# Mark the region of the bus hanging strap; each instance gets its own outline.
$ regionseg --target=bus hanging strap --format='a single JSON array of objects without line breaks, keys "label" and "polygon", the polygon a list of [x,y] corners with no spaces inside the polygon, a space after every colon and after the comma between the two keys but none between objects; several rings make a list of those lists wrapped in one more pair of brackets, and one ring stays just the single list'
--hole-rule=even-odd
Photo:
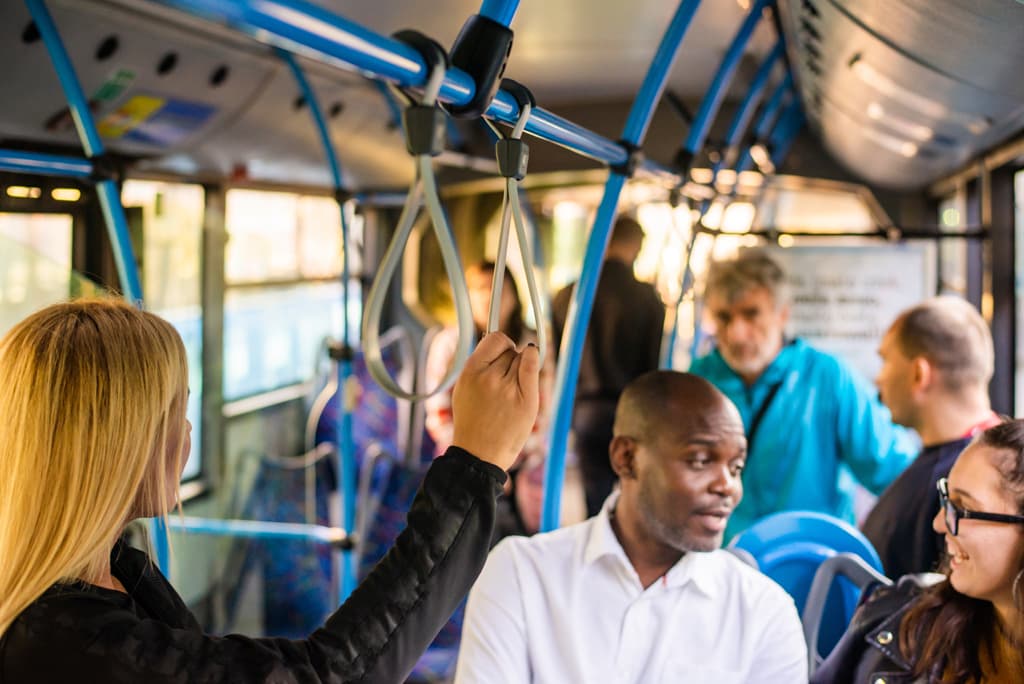
[{"label": "bus hanging strap", "polygon": [[[398,398],[416,401],[446,390],[453,385],[469,356],[475,334],[466,282],[459,256],[439,197],[431,159],[443,151],[446,116],[436,103],[447,70],[447,55],[437,43],[419,33],[404,30],[394,36],[421,52],[429,71],[421,99],[406,108],[403,118],[407,149],[416,161],[416,175],[407,197],[397,228],[368,294],[362,329],[363,347],[368,370],[373,379],[390,394]],[[452,290],[457,317],[458,335],[455,353],[449,370],[436,387],[422,394],[408,391],[398,385],[384,364],[380,340],[380,324],[386,296],[419,211],[421,199],[425,199],[432,226],[440,247],[442,258]]]},{"label": "bus hanging strap", "polygon": [[547,338],[539,289],[537,285],[530,239],[527,233],[521,205],[519,183],[526,175],[529,156],[529,146],[521,139],[532,110],[536,107],[536,102],[531,92],[524,86],[510,79],[502,79],[501,88],[515,97],[521,111],[510,135],[506,137],[492,124],[485,120],[498,136],[495,149],[499,170],[505,180],[500,236],[495,261],[487,330],[491,332],[499,330],[501,301],[511,224],[514,220],[520,253],[527,281],[530,299],[537,325],[538,350],[541,365],[544,361],[547,347]]}]

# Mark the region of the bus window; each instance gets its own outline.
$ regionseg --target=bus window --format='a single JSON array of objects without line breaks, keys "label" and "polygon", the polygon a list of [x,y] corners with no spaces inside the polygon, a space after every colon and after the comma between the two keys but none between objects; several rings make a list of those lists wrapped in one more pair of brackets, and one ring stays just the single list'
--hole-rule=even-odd
[{"label": "bus window", "polygon": [[[230,401],[307,381],[313,377],[322,340],[327,336],[340,337],[342,330],[342,243],[337,204],[332,198],[303,196],[291,193],[234,189],[227,192],[226,219],[228,242],[225,254],[224,399]],[[350,259],[350,303],[348,308],[350,343],[357,342],[361,315],[358,249],[353,249]],[[349,220],[354,244],[360,242],[361,220]]]},{"label": "bus window", "polygon": [[31,313],[45,306],[72,296],[99,294],[100,288],[71,269],[73,216],[67,214],[49,213],[14,213],[0,212],[0,335]]},{"label": "bus window", "polygon": [[186,415],[192,424],[192,451],[182,475],[182,481],[194,480],[202,475],[201,432],[202,364],[201,285],[201,252],[205,191],[198,185],[132,180],[124,182],[121,199],[126,207],[141,210],[141,244],[135,245],[139,262],[146,308],[171,322],[182,337],[188,357],[190,396]]}]

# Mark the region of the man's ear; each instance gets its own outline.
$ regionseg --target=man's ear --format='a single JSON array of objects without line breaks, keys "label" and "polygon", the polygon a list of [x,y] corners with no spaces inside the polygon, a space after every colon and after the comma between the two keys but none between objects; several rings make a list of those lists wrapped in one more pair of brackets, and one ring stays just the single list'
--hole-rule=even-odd
[{"label": "man's ear", "polygon": [[612,468],[621,480],[634,479],[636,467],[635,465],[637,444],[636,440],[627,436],[614,436],[609,446],[609,455]]},{"label": "man's ear", "polygon": [[912,361],[912,374],[911,378],[912,388],[916,392],[926,391],[933,385],[936,379],[936,370],[928,360],[923,356],[917,356]]},{"label": "man's ear", "polygon": [[788,324],[790,319],[791,309],[791,305],[787,303],[781,306],[778,311],[779,315],[779,318],[783,328],[785,328]]}]

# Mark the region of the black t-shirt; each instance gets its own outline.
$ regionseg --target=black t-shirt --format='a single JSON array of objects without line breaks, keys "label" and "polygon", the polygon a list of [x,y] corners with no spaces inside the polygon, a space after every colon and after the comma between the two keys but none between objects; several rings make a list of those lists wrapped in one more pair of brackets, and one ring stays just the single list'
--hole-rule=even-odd
[{"label": "black t-shirt", "polygon": [[882,494],[863,525],[863,531],[879,553],[886,575],[892,579],[908,574],[935,571],[944,545],[942,536],[933,530],[932,521],[939,508],[936,481],[947,476],[960,453],[971,442],[969,437],[925,448],[918,457]]},{"label": "black t-shirt", "polygon": [[[581,359],[576,396],[577,401],[608,401],[613,404],[630,381],[646,372],[657,369],[665,318],[665,309],[653,286],[634,278],[632,265],[616,259],[607,259],[602,266]],[[552,303],[554,349],[559,349],[567,318],[573,285],[558,292]]]}]

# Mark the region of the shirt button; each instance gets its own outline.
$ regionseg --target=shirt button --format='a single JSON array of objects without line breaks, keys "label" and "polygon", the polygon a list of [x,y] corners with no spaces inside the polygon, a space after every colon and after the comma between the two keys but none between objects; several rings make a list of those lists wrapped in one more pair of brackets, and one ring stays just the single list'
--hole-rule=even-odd
[{"label": "shirt button", "polygon": [[874,680],[873,680],[872,684],[887,684],[887,680],[883,677],[879,677]]},{"label": "shirt button", "polygon": [[[877,642],[883,645],[888,645],[893,641],[894,635],[889,631],[884,631],[879,633],[876,638]],[[885,682],[881,680],[881,684],[885,684]],[[875,684],[879,684],[878,683],[877,679]]]}]

